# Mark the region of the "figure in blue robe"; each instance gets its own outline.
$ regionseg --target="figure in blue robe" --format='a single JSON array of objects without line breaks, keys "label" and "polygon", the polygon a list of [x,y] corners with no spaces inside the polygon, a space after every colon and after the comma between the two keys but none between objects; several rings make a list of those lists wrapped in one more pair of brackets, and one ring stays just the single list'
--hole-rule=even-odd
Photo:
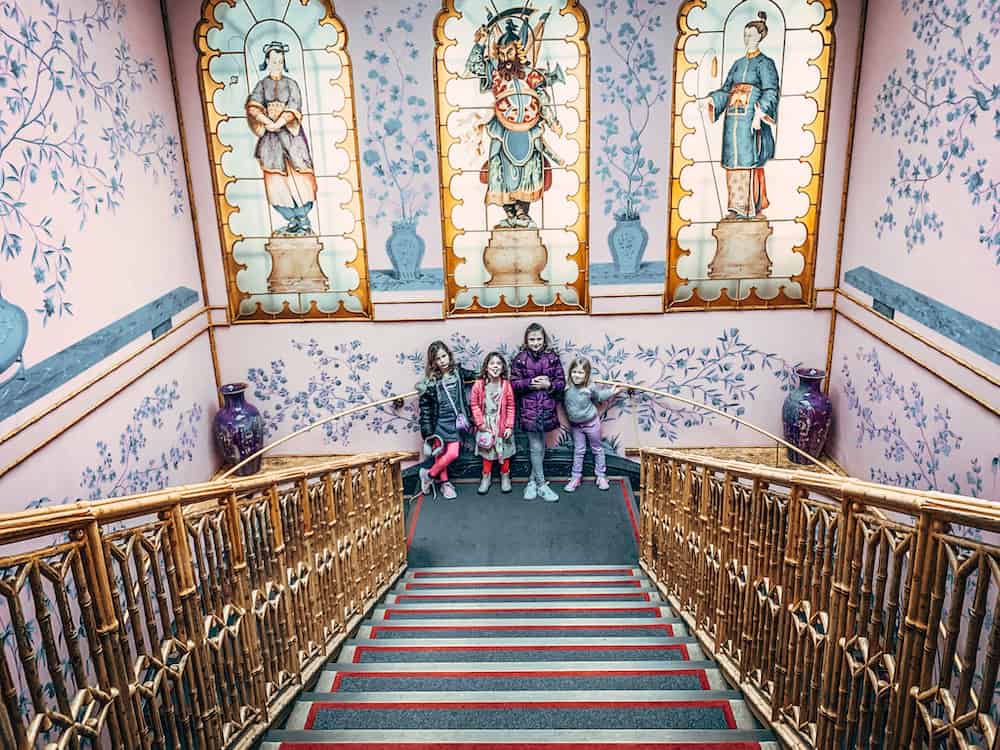
[{"label": "figure in blue robe", "polygon": [[775,133],[780,89],[778,72],[774,61],[759,50],[760,41],[767,35],[766,13],[758,12],[758,20],[749,22],[743,30],[747,53],[731,67],[722,87],[708,95],[708,111],[713,122],[723,116],[722,165],[726,172],[728,196],[728,219],[755,218],[769,205],[766,189],[764,166],[775,154]]}]

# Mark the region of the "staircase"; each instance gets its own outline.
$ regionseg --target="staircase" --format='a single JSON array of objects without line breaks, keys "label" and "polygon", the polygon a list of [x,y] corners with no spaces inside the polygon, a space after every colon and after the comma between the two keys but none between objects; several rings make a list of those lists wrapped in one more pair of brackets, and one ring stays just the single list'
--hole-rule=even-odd
[{"label": "staircase", "polygon": [[777,750],[777,741],[754,718],[738,692],[731,689],[638,567],[573,565],[410,569],[323,671],[312,692],[302,694],[282,729],[269,731],[261,750],[453,749],[458,750],[572,748],[591,750]]}]

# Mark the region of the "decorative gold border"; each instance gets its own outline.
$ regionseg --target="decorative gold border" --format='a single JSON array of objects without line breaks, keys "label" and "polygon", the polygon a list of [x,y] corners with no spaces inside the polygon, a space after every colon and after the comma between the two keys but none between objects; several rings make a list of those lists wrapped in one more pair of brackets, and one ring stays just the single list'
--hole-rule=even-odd
[{"label": "decorative gold border", "polygon": [[[372,304],[369,285],[363,199],[361,188],[357,126],[354,104],[355,99],[351,59],[347,49],[348,39],[345,26],[337,15],[331,0],[318,0],[326,9],[326,15],[318,22],[322,25],[332,25],[338,33],[338,44],[326,49],[341,59],[341,75],[330,84],[339,84],[345,92],[345,105],[339,114],[349,126],[345,140],[337,143],[347,151],[351,167],[344,176],[352,185],[352,198],[347,205],[357,219],[353,231],[343,237],[353,239],[358,248],[357,257],[347,265],[358,273],[360,281],[358,287],[350,292],[361,301],[361,312],[351,312],[341,303],[333,313],[323,313],[313,300],[307,313],[296,313],[291,311],[286,300],[280,313],[266,313],[259,302],[252,314],[240,314],[240,303],[252,295],[237,288],[237,273],[247,267],[235,261],[233,250],[235,243],[244,238],[230,230],[230,217],[239,210],[227,202],[225,195],[226,186],[237,179],[224,174],[221,158],[232,149],[223,145],[218,136],[219,125],[230,118],[215,111],[213,94],[224,86],[214,81],[209,72],[211,61],[221,53],[209,47],[207,37],[210,30],[223,28],[214,15],[215,8],[223,3],[235,8],[237,0],[206,0],[202,7],[201,18],[195,30],[195,45],[198,52],[199,73],[198,77],[211,166],[211,172],[226,280],[229,319],[234,323],[253,322],[284,322],[290,320],[355,320],[372,318]],[[310,0],[297,0],[306,6]]]},{"label": "decorative gold border", "polygon": [[671,177],[668,187],[669,211],[667,225],[667,283],[663,298],[665,311],[722,309],[811,308],[816,304],[813,298],[823,176],[835,55],[835,36],[833,30],[837,13],[834,0],[809,0],[809,4],[821,4],[825,10],[823,20],[810,28],[823,34],[823,48],[818,56],[807,61],[820,69],[820,80],[817,88],[806,94],[816,102],[817,111],[815,119],[803,127],[814,135],[814,146],[811,153],[800,158],[800,162],[810,163],[812,171],[811,181],[797,191],[809,197],[809,208],[796,220],[807,228],[805,243],[794,248],[806,260],[802,272],[791,279],[801,285],[802,299],[794,299],[787,296],[784,286],[775,298],[765,299],[758,296],[755,286],[745,300],[732,300],[724,288],[717,300],[703,301],[695,289],[691,299],[681,302],[672,301],[678,288],[689,280],[678,275],[676,268],[678,260],[690,253],[679,247],[678,236],[681,229],[691,223],[680,216],[678,203],[693,192],[680,186],[681,171],[694,162],[683,157],[680,147],[681,140],[695,130],[684,125],[681,114],[685,106],[695,100],[684,89],[683,81],[685,74],[697,66],[685,59],[684,51],[687,41],[698,34],[688,25],[688,17],[693,8],[706,8],[707,0],[687,0],[678,12],[674,62],[674,90],[671,125]]},{"label": "decorative gold border", "polygon": [[445,34],[445,26],[448,20],[462,16],[455,8],[455,0],[442,0],[442,7],[434,21],[435,51],[434,65],[435,107],[437,120],[443,262],[445,271],[445,295],[443,309],[445,318],[460,316],[513,315],[547,313],[587,313],[590,309],[589,284],[589,166],[590,119],[589,104],[590,62],[588,37],[590,26],[586,12],[577,0],[569,0],[559,15],[573,15],[578,22],[576,35],[566,41],[576,44],[580,60],[576,67],[566,70],[566,74],[582,75],[579,95],[575,100],[561,105],[576,110],[581,125],[570,138],[578,143],[581,156],[568,168],[578,175],[579,188],[574,197],[578,210],[578,222],[565,228],[579,237],[579,249],[567,257],[576,260],[579,271],[576,281],[569,285],[578,293],[579,304],[566,303],[558,292],[554,303],[546,305],[536,304],[529,294],[529,302],[515,308],[503,298],[497,306],[487,308],[481,305],[477,296],[469,307],[458,309],[453,307],[458,293],[467,289],[455,283],[455,269],[464,262],[453,253],[455,238],[465,232],[456,228],[451,219],[453,208],[463,202],[453,196],[448,186],[459,171],[450,166],[447,154],[456,141],[448,132],[447,119],[457,108],[448,103],[446,93],[448,82],[458,77],[447,70],[444,61],[446,50],[458,42]]}]

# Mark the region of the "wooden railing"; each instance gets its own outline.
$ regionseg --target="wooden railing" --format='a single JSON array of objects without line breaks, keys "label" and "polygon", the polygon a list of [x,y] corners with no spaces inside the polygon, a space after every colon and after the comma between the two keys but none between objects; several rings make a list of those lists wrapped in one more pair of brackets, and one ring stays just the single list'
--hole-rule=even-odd
[{"label": "wooden railing", "polygon": [[791,746],[826,748],[997,748],[998,670],[1000,663],[1000,545],[1000,506],[963,496],[898,489],[852,479],[776,469],[665,450],[642,451],[641,565],[656,581],[730,679],[739,685],[758,714]]},{"label": "wooden railing", "polygon": [[194,748],[218,750],[249,746],[319,669],[360,618],[406,567],[400,454],[371,454],[325,461],[305,469],[280,471],[244,480],[207,483],[138,496],[47,508],[0,517],[0,697],[0,748]]}]

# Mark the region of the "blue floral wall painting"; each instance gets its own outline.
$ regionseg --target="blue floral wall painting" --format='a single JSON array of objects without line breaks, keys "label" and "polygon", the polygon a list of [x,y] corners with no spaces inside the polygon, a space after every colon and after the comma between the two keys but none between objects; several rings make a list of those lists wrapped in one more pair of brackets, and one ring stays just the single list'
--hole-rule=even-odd
[{"label": "blue floral wall painting", "polygon": [[[45,326],[75,313],[72,281],[76,245],[92,218],[118,212],[126,192],[125,170],[138,165],[164,192],[175,216],[184,212],[185,197],[178,156],[178,140],[160,111],[142,111],[141,96],[158,82],[159,73],[151,57],[135,55],[124,33],[127,4],[105,0],[68,5],[41,1],[4,2],[0,22],[4,43],[0,55],[0,95],[4,101],[0,122],[0,257],[6,289],[0,289],[1,383],[20,372],[21,356],[31,325]],[[114,59],[102,51],[110,44]]]},{"label": "blue floral wall painting", "polygon": [[588,116],[589,59],[587,16],[576,0],[556,0],[539,4],[522,0],[501,0],[487,5],[478,0],[446,0],[434,23],[443,239],[446,275],[446,311],[449,315],[538,311],[579,311],[588,310]]},{"label": "blue floral wall painting", "polygon": [[323,0],[287,3],[208,0],[197,33],[201,84],[210,151],[215,168],[213,174],[231,317],[236,320],[369,318],[371,314],[351,69],[346,33],[330,2]]},{"label": "blue floral wall painting", "polygon": [[687,0],[679,11],[675,67],[680,85],[676,91],[672,130],[673,161],[671,178],[667,307],[804,306],[811,298],[833,52],[833,0]]},{"label": "blue floral wall painting", "polygon": [[607,237],[613,263],[591,263],[591,284],[663,282],[665,265],[658,251],[655,260],[646,260],[650,232],[642,220],[654,206],[659,208],[663,179],[657,153],[647,139],[671,90],[670,59],[662,54],[665,21],[670,24],[666,0],[597,0],[589,9],[593,36],[602,61],[594,67],[594,96],[607,110],[596,121],[596,176],[603,190],[602,214],[613,218],[614,224]]},{"label": "blue floral wall painting", "polygon": [[363,172],[368,201],[368,234],[371,245],[370,262],[375,266],[375,242],[384,247],[391,269],[372,268],[371,272],[372,291],[404,291],[444,288],[440,255],[437,251],[439,229],[428,227],[430,215],[437,215],[436,139],[434,133],[434,102],[429,90],[433,64],[431,46],[428,42],[433,17],[427,0],[421,0],[395,8],[380,4],[364,10],[361,39],[366,48],[358,64],[360,97],[358,106],[365,133],[362,143]]},{"label": "blue floral wall painting", "polygon": [[970,455],[963,436],[946,403],[929,404],[918,382],[906,383],[882,362],[877,348],[860,347],[851,355],[844,355],[841,362],[842,386],[847,408],[844,418],[852,418],[857,447],[873,444],[882,448],[884,463],[869,466],[870,479],[877,482],[917,489],[925,489],[1000,500],[1000,446],[994,445],[995,455]]},{"label": "blue floral wall painting", "polygon": [[[995,0],[903,0],[900,8],[907,19],[912,19],[911,31],[919,45],[906,50],[904,64],[888,73],[877,94],[872,130],[897,140],[896,172],[889,181],[884,200],[885,209],[874,225],[879,238],[901,234],[908,253],[926,244],[930,237],[944,238],[948,211],[939,208],[940,201],[956,194],[963,195],[969,214],[977,224],[979,242],[1000,266],[1000,167],[987,155],[1000,153],[1000,83],[994,58],[1000,35],[1000,8]],[[958,192],[950,185],[958,182]]]}]

